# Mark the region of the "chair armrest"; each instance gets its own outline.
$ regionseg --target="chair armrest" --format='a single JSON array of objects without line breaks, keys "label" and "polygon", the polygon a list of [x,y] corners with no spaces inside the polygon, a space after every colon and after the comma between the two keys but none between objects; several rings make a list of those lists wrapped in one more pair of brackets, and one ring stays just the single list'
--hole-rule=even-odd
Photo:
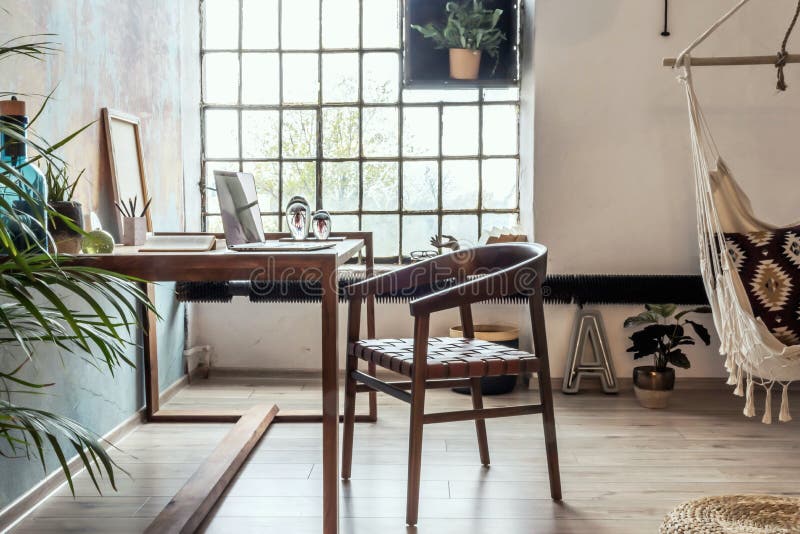
[{"label": "chair armrest", "polygon": [[364,298],[371,295],[379,296],[413,289],[425,285],[429,285],[437,281],[455,277],[460,269],[467,271],[473,256],[465,251],[457,251],[413,264],[346,286],[345,290],[348,296]]},{"label": "chair armrest", "polygon": [[519,294],[530,296],[541,290],[544,276],[540,271],[536,269],[537,264],[536,259],[501,270],[496,271],[414,300],[410,304],[410,311],[412,316],[419,316],[454,308],[464,305]]}]

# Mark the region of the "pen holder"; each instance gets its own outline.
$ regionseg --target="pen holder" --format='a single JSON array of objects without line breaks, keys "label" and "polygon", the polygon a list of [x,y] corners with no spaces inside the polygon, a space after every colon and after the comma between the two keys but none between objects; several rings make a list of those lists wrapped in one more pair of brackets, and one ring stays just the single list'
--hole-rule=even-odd
[{"label": "pen holder", "polygon": [[139,246],[145,244],[147,229],[146,217],[123,217],[122,244],[128,246]]}]

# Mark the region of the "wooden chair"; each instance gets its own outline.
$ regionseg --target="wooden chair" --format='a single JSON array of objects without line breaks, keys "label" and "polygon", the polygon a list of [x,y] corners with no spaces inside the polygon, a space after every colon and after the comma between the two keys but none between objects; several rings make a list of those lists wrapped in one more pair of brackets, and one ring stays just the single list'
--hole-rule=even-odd
[{"label": "wooden chair", "polygon": [[[546,273],[547,250],[542,244],[514,243],[483,246],[443,255],[348,286],[349,305],[342,471],[343,480],[351,476],[356,393],[380,391],[411,404],[406,521],[409,526],[417,523],[424,424],[471,420],[475,420],[481,463],[490,464],[485,419],[530,414],[542,414],[551,497],[561,501],[561,491],[550,373],[549,368],[541,287]],[[475,339],[470,304],[504,297],[515,294],[528,295],[534,340],[534,354]],[[409,310],[414,319],[414,339],[382,339],[360,340],[361,304],[367,297],[385,294],[408,294],[416,288],[448,281],[454,282],[443,289],[413,300]],[[538,372],[540,404],[483,409],[480,377]],[[455,386],[470,386],[472,396],[472,410],[425,414],[425,388],[447,388]],[[429,321],[431,313],[459,307],[464,338],[429,338]],[[359,359],[412,378],[410,382],[385,382],[358,370]]]}]

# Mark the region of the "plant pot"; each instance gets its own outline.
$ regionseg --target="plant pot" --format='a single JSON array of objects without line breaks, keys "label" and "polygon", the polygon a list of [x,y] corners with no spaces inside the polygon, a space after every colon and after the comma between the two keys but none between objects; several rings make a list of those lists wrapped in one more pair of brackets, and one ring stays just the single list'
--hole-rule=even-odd
[{"label": "plant pot", "polygon": [[675,381],[675,374],[674,369],[670,368],[659,371],[653,366],[640,366],[634,368],[633,373],[634,389],[637,399],[642,406],[651,409],[662,409],[667,407],[669,398],[673,392]]},{"label": "plant pot", "polygon": [[450,49],[450,76],[452,79],[465,80],[476,80],[478,79],[482,54],[480,50],[462,49]]},{"label": "plant pot", "polygon": [[[49,229],[53,239],[55,248],[58,253],[65,254],[78,254],[81,250],[82,235],[77,231],[69,227],[65,221],[57,218],[51,218],[49,225]],[[54,211],[67,218],[76,226],[83,229],[83,222],[82,203],[75,201],[51,201],[48,206]]]},{"label": "plant pot", "polygon": [[[517,327],[501,325],[474,325],[475,338],[496,343],[513,348],[518,348],[519,331]],[[483,395],[498,395],[512,392],[517,384],[518,375],[501,375],[499,376],[489,376],[481,378],[481,391]],[[463,331],[461,326],[455,326],[450,329],[450,337],[463,337]],[[456,393],[471,394],[471,389],[467,387],[452,388]]]},{"label": "plant pot", "polygon": [[122,244],[126,246],[140,246],[144,244],[146,240],[147,228],[147,221],[146,217],[124,217],[123,221]]}]

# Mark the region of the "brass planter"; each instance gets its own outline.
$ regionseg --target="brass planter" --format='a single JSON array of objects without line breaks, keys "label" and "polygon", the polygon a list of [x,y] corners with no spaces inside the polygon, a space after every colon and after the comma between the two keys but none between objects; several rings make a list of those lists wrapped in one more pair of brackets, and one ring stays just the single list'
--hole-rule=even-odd
[{"label": "brass planter", "polygon": [[668,367],[664,370],[658,370],[653,366],[640,366],[634,368],[633,373],[634,390],[638,401],[644,407],[651,409],[662,409],[667,407],[669,399],[674,389],[675,379],[675,374],[674,369]]}]

